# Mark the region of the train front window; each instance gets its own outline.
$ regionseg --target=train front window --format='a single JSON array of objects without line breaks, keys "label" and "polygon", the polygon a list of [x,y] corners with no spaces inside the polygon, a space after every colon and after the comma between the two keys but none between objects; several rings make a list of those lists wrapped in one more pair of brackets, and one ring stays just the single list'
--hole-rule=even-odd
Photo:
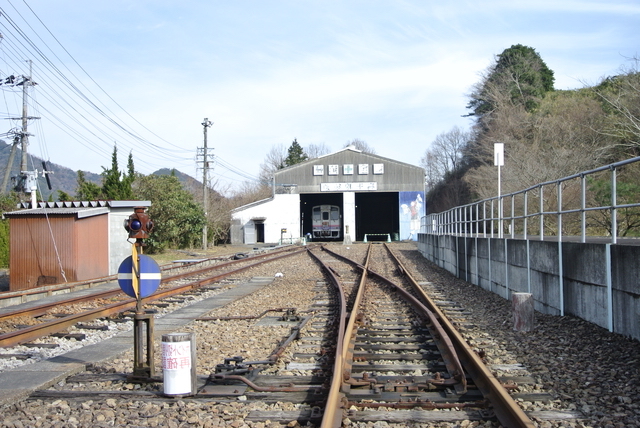
[{"label": "train front window", "polygon": [[339,220],[339,209],[336,207],[332,207],[331,210],[331,220]]},{"label": "train front window", "polygon": [[320,220],[321,218],[321,212],[320,207],[314,207],[313,210],[313,220]]},{"label": "train front window", "polygon": [[325,211],[323,212],[322,213],[322,220],[329,220],[329,212]]}]

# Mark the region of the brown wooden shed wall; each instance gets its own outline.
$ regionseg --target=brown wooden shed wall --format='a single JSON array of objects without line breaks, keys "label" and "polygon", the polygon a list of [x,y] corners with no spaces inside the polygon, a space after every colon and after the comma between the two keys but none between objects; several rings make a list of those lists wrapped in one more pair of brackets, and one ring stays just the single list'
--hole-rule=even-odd
[{"label": "brown wooden shed wall", "polygon": [[77,250],[76,257],[76,272],[77,280],[85,280],[109,275],[109,233],[108,216],[105,214],[76,220],[76,246]]},{"label": "brown wooden shed wall", "polygon": [[77,218],[73,215],[55,215],[43,216],[17,216],[10,219],[10,241],[11,246],[10,261],[10,291],[16,291],[65,282],[60,267],[64,270],[67,282],[73,282],[108,275],[109,271],[108,254],[108,214]]}]

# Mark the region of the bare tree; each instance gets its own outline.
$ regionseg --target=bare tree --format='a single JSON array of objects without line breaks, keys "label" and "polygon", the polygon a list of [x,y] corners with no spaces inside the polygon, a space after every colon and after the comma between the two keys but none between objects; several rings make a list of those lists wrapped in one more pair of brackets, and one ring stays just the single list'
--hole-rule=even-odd
[{"label": "bare tree", "polygon": [[285,161],[287,157],[287,149],[284,144],[279,144],[273,146],[267,154],[264,161],[260,166],[259,178],[264,185],[270,185],[273,175],[276,171],[285,167]]},{"label": "bare tree", "polygon": [[467,132],[456,126],[446,133],[439,134],[431,144],[430,148],[426,150],[424,155],[421,160],[421,164],[425,170],[429,181],[434,185],[459,168],[464,156],[466,148],[471,138],[471,133]]},{"label": "bare tree", "polygon": [[610,117],[610,125],[603,132],[619,139],[622,146],[637,149],[640,145],[640,57],[631,58],[632,63],[630,67],[623,68],[618,76],[606,78],[598,85],[592,88],[593,92],[614,112]]},{"label": "bare tree", "polygon": [[421,165],[425,172],[425,186],[427,191],[432,189],[442,180],[442,176],[438,172],[436,165],[435,155],[428,149],[427,149],[421,161]]},{"label": "bare tree", "polygon": [[344,148],[348,148],[346,147],[352,146],[356,149],[361,151],[364,153],[372,154],[376,154],[376,152],[374,148],[370,146],[364,141],[357,138],[347,142],[343,147]]},{"label": "bare tree", "polygon": [[313,144],[313,143],[305,147],[304,151],[309,159],[314,159],[319,157],[330,153],[330,149],[326,145],[325,143]]},{"label": "bare tree", "polygon": [[272,195],[272,189],[270,184],[266,185],[262,183],[248,182],[244,182],[239,189],[238,189],[230,196],[231,208],[235,208],[260,200],[268,198]]}]

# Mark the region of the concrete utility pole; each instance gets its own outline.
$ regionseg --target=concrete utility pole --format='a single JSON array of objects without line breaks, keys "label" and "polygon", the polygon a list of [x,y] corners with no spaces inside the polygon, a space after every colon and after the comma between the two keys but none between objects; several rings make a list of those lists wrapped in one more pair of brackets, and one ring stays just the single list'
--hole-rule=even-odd
[{"label": "concrete utility pole", "polygon": [[29,76],[20,76],[16,79],[12,74],[8,83],[12,86],[23,85],[22,114],[21,118],[8,118],[12,120],[21,119],[22,129],[18,132],[13,130],[14,139],[2,184],[2,192],[6,193],[10,172],[18,143],[20,143],[22,151],[18,183],[23,187],[20,191],[31,192],[31,188],[26,188],[27,184],[28,168],[27,164],[28,158],[28,138],[30,134],[28,132],[28,120],[39,119],[39,117],[31,117],[27,115],[28,95],[28,88],[35,85],[32,79],[32,61],[28,59],[30,69]]},{"label": "concrete utility pole", "polygon": [[204,146],[202,149],[203,177],[203,202],[205,217],[205,224],[203,228],[203,235],[202,239],[203,249],[206,250],[208,245],[207,233],[208,231],[207,223],[208,219],[208,179],[209,161],[209,157],[207,143],[207,129],[213,125],[213,122],[209,121],[206,117],[202,123],[204,135]]},{"label": "concrete utility pole", "polygon": [[22,117],[22,123],[21,146],[22,153],[21,164],[21,175],[27,170],[27,163],[28,157],[27,153],[28,141],[28,137],[29,135],[27,131],[28,121],[27,108],[28,94],[27,87],[32,85],[31,79],[32,69],[32,62],[33,61],[29,60],[29,64],[30,70],[29,77],[24,77],[23,82],[23,94]]}]

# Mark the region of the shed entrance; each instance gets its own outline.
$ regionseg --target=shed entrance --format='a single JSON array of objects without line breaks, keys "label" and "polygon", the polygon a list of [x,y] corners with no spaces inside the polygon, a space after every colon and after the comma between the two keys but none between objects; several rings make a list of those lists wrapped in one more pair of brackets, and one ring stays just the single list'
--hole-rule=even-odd
[{"label": "shed entrance", "polygon": [[387,234],[391,240],[398,240],[400,227],[399,222],[399,194],[396,192],[382,192],[380,193],[355,193],[355,199],[356,207],[355,211],[356,221],[356,241],[364,241],[367,234],[367,241],[387,240]]},{"label": "shed entrance", "polygon": [[[313,207],[324,205],[333,205],[339,207],[339,215],[341,220],[343,217],[343,193],[316,193],[312,194],[300,194],[300,218],[302,235],[307,237],[307,234],[313,235],[313,226],[312,221],[313,211]],[[314,241],[341,241],[343,238],[341,230],[338,238],[332,238],[328,237],[319,239],[315,238]]]}]

